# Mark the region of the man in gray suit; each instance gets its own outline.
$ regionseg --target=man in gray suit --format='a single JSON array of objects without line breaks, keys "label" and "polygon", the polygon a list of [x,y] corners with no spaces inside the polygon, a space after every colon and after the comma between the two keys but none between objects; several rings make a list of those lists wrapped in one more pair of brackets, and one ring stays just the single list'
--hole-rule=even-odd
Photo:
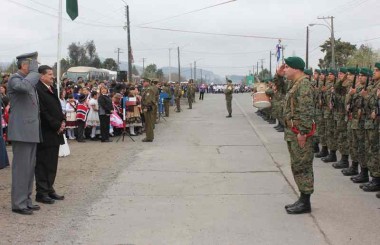
[{"label": "man in gray suit", "polygon": [[38,72],[37,52],[34,53],[21,55],[16,57],[19,70],[10,77],[8,84],[8,96],[10,100],[10,112],[8,132],[8,137],[12,144],[13,155],[12,170],[12,182],[11,199],[13,212],[25,215],[32,215],[34,210],[39,210],[40,206],[32,204],[31,196],[33,188],[34,174],[36,158],[37,143],[41,141],[39,106],[38,97],[35,86],[39,80],[40,76]]}]

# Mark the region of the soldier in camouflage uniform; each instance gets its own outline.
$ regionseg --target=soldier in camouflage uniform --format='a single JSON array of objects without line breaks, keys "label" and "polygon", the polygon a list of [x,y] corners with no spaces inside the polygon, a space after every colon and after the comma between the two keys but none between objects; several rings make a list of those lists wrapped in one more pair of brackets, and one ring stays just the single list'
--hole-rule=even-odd
[{"label": "soldier in camouflage uniform", "polygon": [[285,61],[286,65],[281,66],[276,73],[281,80],[286,74],[288,86],[288,89],[283,107],[285,123],[285,137],[290,155],[292,172],[296,183],[301,194],[299,200],[293,204],[284,206],[288,214],[292,214],[311,213],[310,196],[314,191],[313,157],[312,146],[312,142],[314,114],[313,88],[310,82],[303,72],[305,65],[304,61],[298,57],[288,57]]},{"label": "soldier in camouflage uniform", "polygon": [[154,139],[154,131],[153,127],[155,122],[155,116],[153,115],[154,111],[154,107],[157,106],[156,102],[155,93],[152,86],[150,86],[150,82],[149,79],[144,79],[143,83],[142,102],[141,100],[142,106],[142,110],[144,114],[145,122],[146,137],[141,141],[146,142],[152,142]]},{"label": "soldier in camouflage uniform", "polygon": [[180,101],[180,100],[182,96],[182,91],[180,85],[180,83],[178,82],[176,82],[174,91],[174,95],[176,106],[176,112],[181,112]]},{"label": "soldier in camouflage uniform", "polygon": [[[265,92],[271,99],[271,110],[272,122],[276,123],[275,122],[277,118],[278,119],[280,116],[280,109],[282,106],[279,95],[278,90],[277,92],[276,87],[274,84],[268,88]],[[278,128],[280,124],[280,121],[278,121],[278,126],[275,126]]]},{"label": "soldier in camouflage uniform", "polygon": [[314,93],[313,98],[314,98],[315,118],[317,126],[317,130],[313,138],[313,153],[319,153],[320,149],[319,148],[320,139],[319,132],[318,127],[319,129],[319,122],[320,118],[322,115],[321,109],[318,102],[319,102],[318,97],[320,89],[320,84],[321,84],[319,80],[320,80],[321,70],[317,69],[315,69],[313,74],[313,78],[311,82],[312,85],[314,89]]},{"label": "soldier in camouflage uniform", "polygon": [[[366,156],[367,166],[372,177],[372,180],[366,184],[361,185],[361,188],[365,191],[369,192],[380,191],[380,173],[379,150],[379,123],[377,119],[378,103],[378,98],[377,94],[380,89],[380,63],[375,63],[375,72],[373,76],[374,80],[374,85],[369,85],[367,89],[361,91],[361,95],[364,99],[364,103],[365,129],[365,142]],[[369,83],[369,79],[372,75],[372,71],[369,71],[368,83]]]},{"label": "soldier in camouflage uniform", "polygon": [[324,99],[326,104],[324,108],[324,117],[326,125],[325,137],[326,137],[328,149],[330,150],[328,156],[320,158],[322,161],[327,163],[329,162],[333,162],[337,161],[336,151],[337,149],[337,122],[335,118],[335,102],[336,95],[334,89],[337,77],[337,71],[334,69],[330,69],[328,74],[327,82],[324,89],[323,87],[322,90],[326,89],[324,93],[325,98]]},{"label": "soldier in camouflage uniform", "polygon": [[274,93],[274,97],[277,103],[279,104],[278,111],[276,109],[276,114],[279,116],[276,118],[279,122],[279,126],[277,127],[275,127],[278,132],[284,132],[284,125],[285,125],[283,113],[283,103],[287,92],[287,88],[286,84],[282,82],[282,79],[279,79],[279,78],[276,74],[273,80],[274,85],[273,86]]},{"label": "soldier in camouflage uniform", "polygon": [[350,99],[351,103],[351,112],[350,116],[352,119],[351,125],[353,138],[353,150],[356,152],[361,169],[361,171],[359,175],[351,177],[351,180],[355,183],[364,183],[369,181],[368,172],[365,156],[365,122],[362,109],[363,105],[363,98],[360,93],[364,89],[366,82],[368,74],[368,69],[362,68],[359,73],[359,84],[357,84],[355,89],[351,88],[349,93],[351,97]]},{"label": "soldier in camouflage uniform", "polygon": [[351,82],[347,78],[347,68],[343,67],[339,70],[338,76],[338,80],[334,87],[335,93],[335,99],[334,103],[335,113],[335,118],[337,122],[337,129],[338,139],[337,141],[338,145],[338,149],[342,156],[341,160],[338,162],[333,164],[332,166],[337,169],[347,168],[349,165],[348,157],[349,159],[349,145],[347,127],[345,98],[351,86]]},{"label": "soldier in camouflage uniform", "polygon": [[226,100],[226,104],[228,113],[227,118],[231,118],[232,116],[232,99],[233,89],[232,82],[231,80],[227,80],[227,86],[224,92]]},{"label": "soldier in camouflage uniform", "polygon": [[357,68],[353,67],[348,67],[347,70],[347,88],[348,92],[347,92],[345,100],[346,110],[347,132],[347,136],[349,147],[349,155],[351,156],[352,162],[351,166],[342,170],[343,175],[348,176],[358,175],[358,170],[359,160],[358,153],[355,147],[354,146],[354,138],[352,126],[352,104],[353,102],[352,97],[353,97],[350,93],[351,90],[353,86],[354,83],[356,87],[356,79],[359,71]]},{"label": "soldier in camouflage uniform", "polygon": [[[316,85],[317,85],[315,80],[314,79],[315,76],[317,76],[318,78],[318,72],[316,72],[317,75],[315,75],[313,74],[313,70],[311,69],[306,69],[305,68],[304,73],[308,78],[313,88],[313,98],[314,100],[316,96],[316,89],[315,91]],[[313,141],[312,145],[313,147],[313,153],[318,153],[319,151],[319,138],[317,132],[316,132],[313,137]],[[316,111],[317,111],[315,107],[315,112],[316,113],[317,113]],[[315,115],[315,119],[317,115],[318,114],[316,114]],[[315,104],[315,99],[314,101]]]},{"label": "soldier in camouflage uniform", "polygon": [[322,70],[320,75],[319,78],[320,79],[318,83],[317,102],[317,107],[319,112],[316,121],[317,119],[317,133],[319,137],[320,143],[322,147],[320,152],[315,155],[316,158],[320,158],[325,157],[329,154],[327,146],[326,131],[326,121],[324,118],[324,108],[326,107],[326,103],[323,88],[325,85],[327,78],[327,70]]}]

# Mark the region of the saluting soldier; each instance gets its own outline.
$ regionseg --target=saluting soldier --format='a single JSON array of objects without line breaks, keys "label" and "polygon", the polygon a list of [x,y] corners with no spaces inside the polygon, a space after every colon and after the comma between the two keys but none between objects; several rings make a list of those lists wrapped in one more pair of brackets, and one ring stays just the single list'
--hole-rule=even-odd
[{"label": "saluting soldier", "polygon": [[[363,107],[365,119],[365,140],[366,158],[367,166],[372,177],[371,181],[361,186],[362,190],[369,192],[380,191],[380,178],[379,143],[379,123],[377,119],[378,103],[378,98],[377,94],[380,90],[380,63],[375,63],[375,72],[373,76],[374,84],[369,86],[366,90],[361,90],[361,95],[364,99]],[[369,71],[369,75],[372,76],[372,71]],[[368,77],[368,83],[370,78]]]},{"label": "saluting soldier", "polygon": [[150,86],[150,80],[146,78],[145,77],[143,83],[142,102],[141,100],[142,106],[142,110],[144,114],[145,122],[146,137],[141,141],[144,142],[153,142],[154,138],[154,125],[155,121],[154,108],[156,105],[156,100],[155,93],[152,86]]},{"label": "saluting soldier", "polygon": [[325,157],[320,158],[322,161],[327,163],[332,162],[337,162],[336,150],[337,152],[337,132],[336,121],[334,117],[335,115],[335,103],[334,105],[335,95],[334,87],[337,77],[337,71],[334,69],[330,69],[328,72],[327,82],[324,87],[325,91],[324,94],[325,98],[324,117],[326,125],[326,129],[325,134],[326,136],[328,149],[330,150],[329,154]]},{"label": "saluting soldier", "polygon": [[308,78],[304,73],[305,62],[300,57],[288,57],[285,62],[277,71],[278,78],[284,81],[285,74],[287,79],[288,89],[283,107],[286,127],[285,128],[285,137],[290,155],[292,172],[296,183],[300,192],[300,199],[293,204],[287,205],[285,207],[288,214],[294,214],[311,213],[310,197],[314,190],[313,156],[312,147],[312,138],[315,127],[313,127],[314,117],[314,111],[313,88]]},{"label": "saluting soldier", "polygon": [[341,160],[333,164],[332,166],[337,169],[347,168],[349,165],[349,151],[350,147],[349,146],[347,126],[346,113],[345,99],[348,92],[352,84],[348,78],[348,70],[344,67],[340,67],[338,75],[338,80],[334,87],[335,91],[335,118],[337,122],[337,128],[338,140],[337,138],[338,149],[341,154]]},{"label": "saluting soldier", "polygon": [[232,116],[232,101],[233,95],[232,97],[233,91],[232,81],[231,80],[227,80],[227,85],[225,90],[224,91],[225,96],[226,100],[226,103],[228,114],[226,117],[227,118],[231,118]]},{"label": "saluting soldier", "polygon": [[181,112],[180,101],[180,100],[182,96],[182,91],[180,85],[180,83],[178,82],[176,82],[174,91],[174,95],[176,106],[176,112]]}]

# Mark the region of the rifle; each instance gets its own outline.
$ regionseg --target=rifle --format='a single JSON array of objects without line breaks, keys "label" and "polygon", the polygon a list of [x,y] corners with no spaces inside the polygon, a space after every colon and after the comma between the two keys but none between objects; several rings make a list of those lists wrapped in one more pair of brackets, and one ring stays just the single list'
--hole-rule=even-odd
[{"label": "rifle", "polygon": [[[331,95],[330,101],[331,109],[334,108],[335,104],[336,96],[335,92],[332,92]],[[334,85],[333,86],[335,90],[335,86],[337,79],[337,78],[335,75],[334,81]]]},{"label": "rifle", "polygon": [[[352,113],[352,109],[353,105],[352,107],[353,101],[352,97],[351,95],[349,106],[348,104],[347,113],[348,118],[350,118],[350,114]],[[358,67],[358,63],[356,66],[354,78],[352,86],[352,89],[355,89],[356,87],[357,73]]]},{"label": "rifle", "polygon": [[[369,74],[368,74],[365,87],[364,90],[365,91],[367,91],[368,85],[369,87],[370,78]],[[372,68],[370,65],[369,69],[371,72],[371,68]]]}]

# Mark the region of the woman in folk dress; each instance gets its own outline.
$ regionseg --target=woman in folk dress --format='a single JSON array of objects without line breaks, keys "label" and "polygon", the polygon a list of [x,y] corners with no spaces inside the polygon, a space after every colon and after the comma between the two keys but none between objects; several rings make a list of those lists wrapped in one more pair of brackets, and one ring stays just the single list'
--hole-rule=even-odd
[{"label": "woman in folk dress", "polygon": [[135,136],[137,135],[135,132],[135,127],[142,127],[142,123],[140,111],[140,107],[141,107],[137,98],[138,90],[135,88],[134,90],[130,90],[128,96],[130,100],[133,98],[133,100],[137,102],[133,104],[135,105],[128,105],[126,108],[126,126],[129,127],[130,133],[131,136]]}]

